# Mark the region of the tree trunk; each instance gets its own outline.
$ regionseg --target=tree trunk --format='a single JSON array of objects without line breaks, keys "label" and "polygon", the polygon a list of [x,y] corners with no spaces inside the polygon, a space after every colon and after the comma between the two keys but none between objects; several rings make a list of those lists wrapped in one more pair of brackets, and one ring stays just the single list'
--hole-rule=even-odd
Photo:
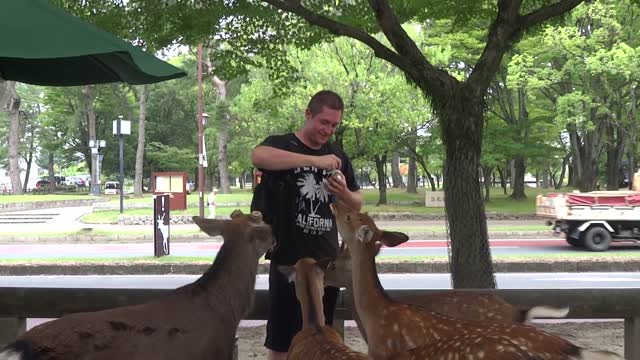
[{"label": "tree trunk", "polygon": [[23,193],[26,193],[28,190],[28,186],[31,170],[31,169],[33,162],[33,157],[35,149],[35,135],[32,130],[31,134],[29,146],[28,151],[25,158],[26,164],[25,176],[23,186]]},{"label": "tree trunk", "polygon": [[47,165],[48,173],[48,178],[49,182],[48,186],[49,188],[49,192],[51,193],[55,192],[56,184],[55,176],[54,161],[54,155],[53,151],[50,151],[48,157],[48,167]]},{"label": "tree trunk", "polygon": [[226,129],[220,129],[218,136],[218,166],[220,181],[219,185],[220,193],[226,194],[230,194],[231,192],[229,176],[229,169],[228,152],[227,147],[229,140],[228,134]]},{"label": "tree trunk", "polygon": [[634,175],[635,173],[635,155],[638,126],[635,120],[637,117],[637,103],[636,90],[637,86],[635,82],[631,89],[630,94],[630,110],[628,116],[630,120],[629,123],[631,124],[629,134],[629,145],[627,150],[628,154],[629,163],[628,188],[632,189]]},{"label": "tree trunk", "polygon": [[482,168],[481,166],[483,180],[484,188],[484,198],[485,202],[490,202],[490,194],[492,178],[491,180],[491,174],[493,170],[493,166],[483,166]]},{"label": "tree trunk", "polygon": [[231,119],[227,105],[227,94],[226,81],[219,78],[214,74],[214,68],[210,60],[208,51],[206,51],[205,62],[207,66],[207,71],[210,77],[212,83],[216,90],[218,96],[216,102],[218,110],[218,115],[219,123],[217,124],[218,130],[218,164],[219,184],[218,191],[222,194],[231,194],[229,179],[229,165],[227,148],[229,139],[228,130]]},{"label": "tree trunk", "polygon": [[563,159],[560,175],[555,185],[555,189],[559,189],[563,186],[565,175],[567,171],[567,168],[570,169],[569,163],[571,156],[569,152]]},{"label": "tree trunk", "polygon": [[629,167],[628,182],[628,189],[632,189],[634,175],[635,173],[635,157],[634,152],[630,149],[628,149],[627,154]]},{"label": "tree trunk", "polygon": [[[94,144],[97,149],[96,124],[96,116],[94,106],[94,94],[92,85],[88,85],[83,88],[84,112],[87,120],[88,128],[89,140],[94,143]],[[99,168],[99,156],[98,152],[91,151],[91,193],[96,196],[100,195]]]},{"label": "tree trunk", "polygon": [[386,188],[386,169],[387,155],[385,154],[381,156],[375,155],[374,157],[378,179],[379,196],[379,200],[377,205],[387,205]]},{"label": "tree trunk", "polygon": [[146,107],[146,103],[148,94],[148,89],[147,85],[143,85],[140,87],[139,106],[138,140],[136,154],[136,156],[134,186],[134,197],[142,197],[143,193],[143,174],[144,160],[145,138]]},{"label": "tree trunk", "polygon": [[607,190],[618,190],[621,186],[621,180],[620,176],[622,164],[623,156],[626,146],[626,136],[621,130],[619,125],[608,124],[607,135],[608,140],[606,144],[606,150],[607,160],[606,164],[607,170]]},{"label": "tree trunk", "polygon": [[550,188],[550,177],[551,175],[550,170],[545,161],[545,164],[543,168],[542,181],[542,187],[543,189],[547,189]]},{"label": "tree trunk", "polygon": [[13,194],[19,195],[24,194],[20,177],[19,150],[19,133],[20,129],[19,110],[21,103],[21,99],[18,95],[15,89],[16,82],[11,81],[8,87],[8,91],[10,92],[8,109],[9,111],[9,121],[10,121],[8,137],[8,147],[9,175]]},{"label": "tree trunk", "polygon": [[515,186],[515,180],[516,182],[515,175],[516,171],[515,160],[511,160],[509,163],[509,169],[508,176],[510,184],[510,188],[511,186],[512,190]]},{"label": "tree trunk", "polygon": [[523,156],[516,156],[512,163],[514,164],[515,172],[512,177],[513,181],[512,183],[513,187],[513,191],[510,198],[516,200],[522,200],[526,199],[525,188],[525,180],[526,167],[525,160]]},{"label": "tree trunk", "polygon": [[392,188],[405,188],[406,186],[404,183],[402,176],[400,172],[400,156],[398,152],[394,151],[392,154],[391,168],[392,182]]},{"label": "tree trunk", "polygon": [[506,195],[507,195],[507,181],[506,172],[505,168],[497,167],[498,175],[499,173],[501,187],[503,190],[503,194]]},{"label": "tree trunk", "polygon": [[[415,156],[414,158],[415,158],[422,168],[426,175],[429,181],[431,187],[431,191],[436,191],[437,189],[434,179],[432,175],[429,171],[423,158]],[[412,152],[412,154],[416,154],[414,153]]]},{"label": "tree trunk", "polygon": [[464,93],[465,87],[458,87],[449,94],[442,110],[437,112],[442,120],[442,134],[446,152],[444,172],[444,185],[446,212],[449,223],[451,242],[451,262],[450,266],[454,288],[496,288],[489,245],[484,202],[482,198],[478,171],[480,164],[484,120],[483,115],[483,100],[472,95],[471,91]]},{"label": "tree trunk", "polygon": [[407,185],[407,193],[417,194],[417,167],[415,151],[416,149],[416,144],[417,130],[414,128],[411,136],[409,140],[409,145],[411,149],[409,152],[408,174]]},{"label": "tree trunk", "polygon": [[11,92],[9,91],[9,87],[11,83],[12,82],[4,80],[0,76],[0,111],[5,111],[3,110],[8,109],[9,104],[9,100],[11,96]]}]

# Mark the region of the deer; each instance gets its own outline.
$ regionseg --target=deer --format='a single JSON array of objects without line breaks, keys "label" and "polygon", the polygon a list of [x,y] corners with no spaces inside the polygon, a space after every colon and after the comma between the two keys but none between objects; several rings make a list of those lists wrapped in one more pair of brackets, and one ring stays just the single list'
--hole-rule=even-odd
[{"label": "deer", "polygon": [[35,359],[45,360],[80,359],[104,360],[111,359],[159,360],[180,359],[204,360],[213,358],[228,360],[232,359],[237,328],[252,306],[259,259],[273,246],[271,227],[262,221],[262,216],[258,211],[247,215],[236,209],[231,215],[231,219],[209,219],[195,216],[193,220],[203,232],[211,236],[222,235],[223,243],[212,264],[200,278],[159,298],[140,305],[127,306],[92,312],[69,314],[58,319],[35,327],[18,337],[16,341],[0,351],[0,359],[20,360]]},{"label": "deer", "polygon": [[324,273],[331,260],[327,258],[317,261],[311,258],[302,258],[293,266],[279,266],[278,270],[284,274],[290,282],[294,281],[296,296],[301,305],[302,317],[302,328],[293,338],[288,351],[287,360],[339,360],[343,359],[356,360],[371,359],[367,355],[353,350],[342,342],[342,337],[331,326],[327,326],[325,322],[322,298],[324,294]]},{"label": "deer", "polygon": [[331,204],[339,234],[351,252],[353,269],[352,278],[354,302],[368,340],[368,353],[374,359],[428,359],[437,358],[494,359],[546,359],[550,360],[587,359],[620,359],[619,355],[605,351],[593,351],[576,346],[566,340],[525,324],[459,319],[437,313],[421,307],[392,300],[381,285],[375,266],[376,242],[380,242],[386,246],[393,247],[407,241],[409,236],[400,232],[385,231],[378,229],[372,219],[365,213],[358,213],[339,201]]},{"label": "deer", "polygon": [[[454,290],[424,295],[408,295],[395,298],[399,302],[416,305],[441,314],[456,318],[472,320],[486,320],[511,323],[511,322],[526,323],[537,317],[556,318],[565,317],[569,311],[569,307],[559,308],[544,306],[535,306],[528,309],[522,309],[512,305],[495,294],[480,293],[460,290]],[[352,275],[351,256],[345,242],[341,242],[337,257],[329,265],[325,273],[325,285],[352,290]],[[366,336],[358,315],[354,312],[353,316],[364,339],[366,342]],[[348,290],[345,294],[345,301],[349,304],[353,304],[353,294]],[[376,241],[376,257],[383,243]]]}]

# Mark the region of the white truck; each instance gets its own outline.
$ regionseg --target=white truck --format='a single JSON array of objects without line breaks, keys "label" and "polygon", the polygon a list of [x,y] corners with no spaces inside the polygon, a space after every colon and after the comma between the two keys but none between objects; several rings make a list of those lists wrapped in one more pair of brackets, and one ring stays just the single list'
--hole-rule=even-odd
[{"label": "white truck", "polygon": [[640,191],[596,191],[584,193],[577,192],[564,194],[552,193],[545,196],[539,194],[536,199],[536,212],[537,216],[549,219],[546,224],[552,225],[556,233],[564,233],[569,244],[578,247],[583,247],[592,251],[606,251],[613,241],[640,241]]}]

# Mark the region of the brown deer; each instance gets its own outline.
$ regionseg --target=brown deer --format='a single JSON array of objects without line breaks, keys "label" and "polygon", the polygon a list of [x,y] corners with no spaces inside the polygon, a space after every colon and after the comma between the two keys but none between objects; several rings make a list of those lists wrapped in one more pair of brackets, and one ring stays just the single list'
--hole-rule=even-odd
[{"label": "brown deer", "polygon": [[302,258],[293,266],[280,266],[279,270],[291,281],[295,282],[296,296],[301,305],[302,317],[302,328],[294,337],[289,348],[287,359],[292,360],[331,360],[350,359],[354,360],[371,359],[367,355],[353,350],[343,343],[341,337],[332,327],[325,325],[322,298],[324,294],[324,272],[331,259],[317,261],[310,258]]},{"label": "brown deer", "polygon": [[340,202],[332,204],[339,233],[349,249],[352,257],[353,275],[353,292],[356,308],[368,339],[368,353],[375,359],[426,359],[437,358],[494,359],[540,359],[557,360],[580,359],[620,359],[617,355],[603,351],[591,351],[580,348],[561,338],[524,324],[456,319],[413,305],[401,303],[393,300],[387,295],[380,283],[375,265],[376,245],[377,240],[387,246],[396,246],[408,240],[406,234],[379,230],[368,215],[354,211]]},{"label": "brown deer", "polygon": [[25,333],[15,342],[0,352],[0,359],[24,360],[29,359],[95,359],[147,359],[151,360],[172,359],[232,359],[236,331],[240,321],[252,306],[258,261],[272,245],[273,240],[270,226],[264,223],[259,211],[246,216],[236,209],[231,215],[231,220],[217,220],[194,217],[194,222],[206,233],[211,236],[223,235],[223,243],[211,267],[196,281],[175,290],[168,295],[141,305],[121,307],[96,312],[71,314],[54,321],[42,324]]},{"label": "brown deer", "polygon": [[[557,308],[545,306],[537,306],[527,309],[521,309],[510,304],[497,295],[457,290],[453,290],[424,295],[410,295],[394,298],[398,302],[420,306],[428,310],[456,318],[472,320],[486,320],[504,322],[516,322],[521,323],[528,322],[537,317],[559,318],[567,316],[569,308]],[[325,284],[331,286],[352,289],[352,267],[350,252],[342,241],[338,255],[329,265],[325,273]],[[359,318],[355,312],[354,317],[358,326],[366,342],[366,337]],[[353,304],[352,291],[346,291],[345,300],[348,304]],[[376,256],[382,243],[376,242]]]}]

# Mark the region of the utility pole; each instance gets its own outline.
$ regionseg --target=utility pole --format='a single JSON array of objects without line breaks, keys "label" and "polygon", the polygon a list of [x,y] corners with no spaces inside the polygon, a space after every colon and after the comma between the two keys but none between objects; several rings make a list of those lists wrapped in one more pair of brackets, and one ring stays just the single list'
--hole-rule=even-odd
[{"label": "utility pole", "polygon": [[204,144],[203,138],[204,134],[203,118],[204,106],[202,76],[202,60],[203,50],[202,43],[199,43],[197,50],[197,77],[198,95],[197,99],[198,115],[197,123],[198,127],[198,171],[197,178],[199,198],[199,216],[204,218],[204,169],[203,164],[204,160],[204,156],[203,152]]}]

